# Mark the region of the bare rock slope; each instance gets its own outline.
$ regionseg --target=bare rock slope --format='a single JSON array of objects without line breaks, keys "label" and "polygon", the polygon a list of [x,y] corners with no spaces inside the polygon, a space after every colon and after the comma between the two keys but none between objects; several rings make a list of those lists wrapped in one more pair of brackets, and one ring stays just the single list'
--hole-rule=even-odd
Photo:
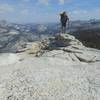
[{"label": "bare rock slope", "polygon": [[[100,98],[100,50],[85,47],[84,45],[73,36],[66,34],[61,34],[54,37],[46,39],[42,41],[33,43],[28,43],[25,49],[24,47],[21,51],[20,49],[15,55],[19,58],[14,60],[14,62],[10,62],[8,66],[8,64],[0,64],[0,100],[99,100]],[[0,60],[2,58],[1,54],[0,56]],[[4,60],[8,59],[6,56]],[[7,56],[9,55],[4,54]],[[20,59],[19,61],[17,60]]]}]

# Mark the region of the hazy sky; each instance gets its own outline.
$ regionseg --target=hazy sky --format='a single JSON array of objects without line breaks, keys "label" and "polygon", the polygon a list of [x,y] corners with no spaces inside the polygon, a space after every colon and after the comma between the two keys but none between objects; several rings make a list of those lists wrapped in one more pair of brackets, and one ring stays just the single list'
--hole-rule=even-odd
[{"label": "hazy sky", "polygon": [[59,21],[59,13],[64,10],[67,11],[68,14],[70,19],[73,20],[78,20],[94,19],[94,18],[99,19],[100,17],[100,0],[0,0],[0,20],[3,19],[5,19],[12,22],[55,22]]}]

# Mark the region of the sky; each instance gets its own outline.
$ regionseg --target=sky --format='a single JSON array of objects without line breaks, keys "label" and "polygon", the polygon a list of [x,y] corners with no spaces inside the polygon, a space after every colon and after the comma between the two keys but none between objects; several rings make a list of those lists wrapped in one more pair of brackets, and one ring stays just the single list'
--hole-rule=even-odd
[{"label": "sky", "polygon": [[6,20],[12,22],[27,23],[31,22],[32,23],[36,22],[40,23],[45,22],[58,22],[59,20],[59,13],[63,11],[66,11],[68,15],[70,20],[81,20],[96,19],[100,19],[100,0],[0,0],[0,20]]}]

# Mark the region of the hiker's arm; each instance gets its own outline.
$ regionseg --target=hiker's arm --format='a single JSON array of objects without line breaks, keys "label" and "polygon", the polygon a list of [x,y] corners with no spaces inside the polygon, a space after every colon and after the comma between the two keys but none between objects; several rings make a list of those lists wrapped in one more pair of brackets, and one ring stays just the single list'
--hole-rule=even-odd
[{"label": "hiker's arm", "polygon": [[69,19],[67,15],[66,18],[65,22],[66,20],[66,22],[70,20]]},{"label": "hiker's arm", "polygon": [[69,17],[67,15],[67,20],[69,20]]}]

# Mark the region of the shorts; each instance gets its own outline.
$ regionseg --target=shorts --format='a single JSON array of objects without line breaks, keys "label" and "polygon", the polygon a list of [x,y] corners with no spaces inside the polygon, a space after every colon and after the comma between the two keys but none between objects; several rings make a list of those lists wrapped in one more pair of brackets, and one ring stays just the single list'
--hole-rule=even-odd
[{"label": "shorts", "polygon": [[66,27],[66,23],[62,23],[62,27]]}]

